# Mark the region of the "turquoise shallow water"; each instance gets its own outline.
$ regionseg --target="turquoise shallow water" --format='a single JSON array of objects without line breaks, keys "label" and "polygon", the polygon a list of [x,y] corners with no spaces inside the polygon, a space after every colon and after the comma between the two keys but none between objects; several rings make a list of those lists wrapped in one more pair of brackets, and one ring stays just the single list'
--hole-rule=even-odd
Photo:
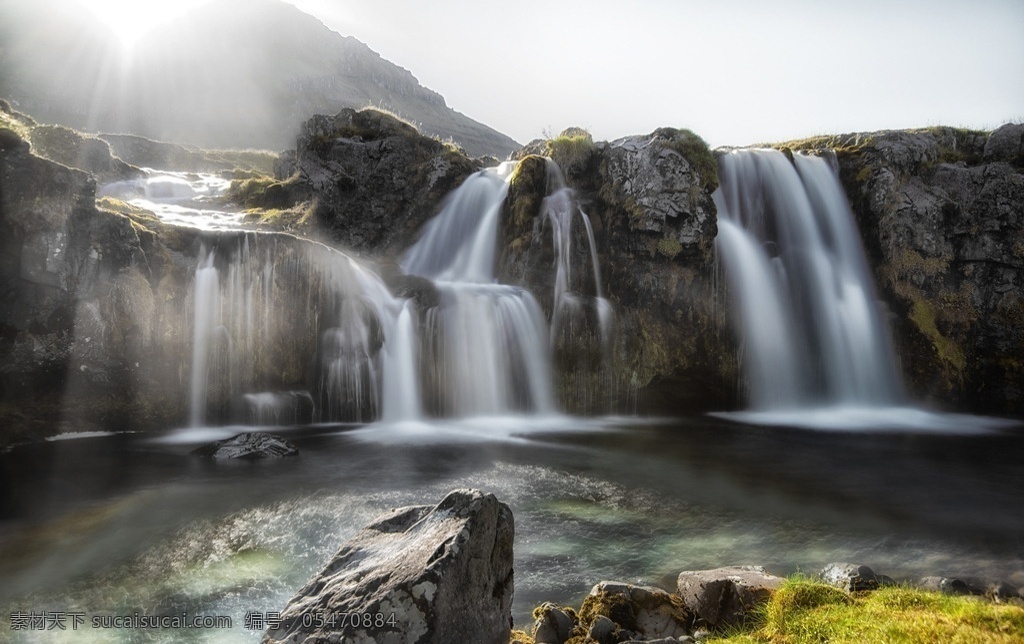
[{"label": "turquoise shallow water", "polygon": [[511,417],[394,425],[324,425],[273,429],[298,445],[300,457],[262,462],[207,462],[187,455],[196,445],[251,428],[176,430],[162,436],[122,435],[92,436],[20,447],[0,456],[0,633],[18,641],[41,641],[29,631],[9,631],[12,612],[80,612],[87,615],[223,615],[233,617],[231,629],[133,629],[66,631],[67,641],[257,641],[259,632],[243,628],[245,613],[281,610],[291,594],[322,566],[345,539],[381,511],[401,505],[437,503],[449,489],[474,486],[493,493],[512,507],[516,518],[515,623],[526,624],[530,608],[543,600],[577,603],[593,584],[606,578],[672,587],[678,571],[755,562],[776,573],[813,572],[832,560],[856,561],[899,579],[935,574],[1000,578],[1024,586],[1024,516],[1018,500],[1024,489],[1024,433],[1010,426],[982,432],[965,416],[930,433],[898,427],[877,431],[749,425],[708,417],[655,421],[620,418],[591,419]]}]

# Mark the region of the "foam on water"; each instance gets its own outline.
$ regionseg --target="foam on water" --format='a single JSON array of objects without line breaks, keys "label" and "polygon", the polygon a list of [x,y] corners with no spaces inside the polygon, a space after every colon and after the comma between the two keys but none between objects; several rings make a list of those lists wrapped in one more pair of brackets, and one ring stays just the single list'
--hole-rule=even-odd
[{"label": "foam on water", "polygon": [[910,406],[881,406],[836,405],[820,407],[806,407],[765,411],[744,411],[713,413],[715,417],[754,425],[795,427],[833,431],[847,431],[893,433],[935,433],[955,435],[968,435],[989,433],[1020,426],[1020,421],[1002,418],[938,412]]}]

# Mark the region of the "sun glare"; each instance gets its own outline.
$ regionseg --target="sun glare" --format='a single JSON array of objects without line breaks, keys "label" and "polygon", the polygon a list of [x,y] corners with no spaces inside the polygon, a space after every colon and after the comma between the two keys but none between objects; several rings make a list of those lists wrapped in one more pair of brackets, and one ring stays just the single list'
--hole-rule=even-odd
[{"label": "sun glare", "polygon": [[153,27],[176,17],[198,5],[203,4],[210,0],[76,0],[91,11],[114,31],[124,46],[128,48]]}]

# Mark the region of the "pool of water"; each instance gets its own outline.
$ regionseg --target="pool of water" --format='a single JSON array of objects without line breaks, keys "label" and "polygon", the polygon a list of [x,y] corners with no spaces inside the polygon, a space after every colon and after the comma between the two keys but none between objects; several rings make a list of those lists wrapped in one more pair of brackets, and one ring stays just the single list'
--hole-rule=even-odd
[{"label": "pool of water", "polygon": [[[195,446],[253,428],[240,427],[175,430],[159,435],[111,434],[19,446],[0,456],[0,637],[36,642],[40,631],[10,631],[12,613],[80,612],[87,616],[81,631],[47,634],[47,641],[258,641],[260,632],[243,628],[245,613],[280,611],[292,594],[327,562],[343,541],[383,510],[404,505],[437,503],[451,488],[474,487],[493,493],[512,508],[516,521],[514,622],[525,626],[531,607],[546,600],[577,604],[595,583],[606,578],[673,588],[675,576],[683,570],[752,563],[776,573],[814,572],[830,561],[853,561],[900,579],[934,574],[996,578],[1024,586],[1024,435],[1019,427],[959,417],[928,432],[896,425],[883,432],[830,426],[828,431],[709,416],[667,420],[624,418],[581,419],[554,416],[545,418],[493,418],[390,425],[325,425],[272,428],[300,448],[296,458],[250,462],[212,462],[188,455]],[[132,615],[226,615],[234,621],[229,629],[91,630],[87,621],[94,615]]]}]

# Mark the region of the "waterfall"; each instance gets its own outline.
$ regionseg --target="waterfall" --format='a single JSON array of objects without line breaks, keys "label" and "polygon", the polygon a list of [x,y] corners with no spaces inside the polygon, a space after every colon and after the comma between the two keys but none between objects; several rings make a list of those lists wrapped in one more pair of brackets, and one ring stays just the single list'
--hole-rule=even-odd
[{"label": "waterfall", "polygon": [[465,416],[502,414],[514,412],[548,412],[553,410],[548,334],[540,307],[533,296],[523,288],[496,283],[495,269],[498,223],[513,164],[502,164],[499,168],[481,171],[470,177],[447,198],[439,214],[427,224],[421,237],[406,253],[400,264],[404,272],[433,280],[439,295],[439,305],[425,313],[424,332],[429,344],[422,359],[428,363],[429,387],[434,393],[433,411],[444,415]]},{"label": "waterfall", "polygon": [[209,361],[213,338],[220,325],[220,298],[218,274],[213,264],[213,254],[202,247],[195,276],[194,289],[194,298],[192,363],[189,392],[190,424],[195,427],[204,423],[206,415],[207,389],[209,374]]},{"label": "waterfall", "polygon": [[[211,236],[211,246],[201,249],[192,289],[190,318],[192,333],[189,394],[190,422],[193,426],[219,422],[266,422],[295,419],[370,421],[381,415],[381,388],[398,387],[403,397],[391,411],[398,418],[419,407],[419,391],[402,381],[393,386],[384,376],[384,371],[415,371],[402,339],[413,333],[410,304],[393,297],[379,277],[347,256],[321,244],[279,234],[233,233]],[[382,350],[386,337],[391,339],[386,352]]]},{"label": "waterfall", "polygon": [[883,406],[900,404],[904,398],[883,313],[877,298],[852,214],[834,170],[825,158],[797,153],[791,160],[775,150],[733,150],[719,157],[720,187],[713,196],[719,212],[719,233],[715,245],[735,301],[750,407],[758,411],[828,405]]},{"label": "waterfall", "polygon": [[307,416],[319,421],[394,422],[419,419],[427,415],[460,417],[520,413],[548,413],[555,410],[552,355],[560,360],[561,389],[586,402],[578,407],[590,410],[603,387],[587,379],[593,371],[604,377],[614,320],[612,305],[603,296],[593,227],[553,162],[549,164],[549,190],[538,216],[550,225],[555,256],[552,319],[547,321],[539,303],[526,288],[496,282],[499,222],[514,163],[475,173],[451,193],[398,264],[415,294],[403,287],[394,296],[379,276],[339,251],[286,235],[240,232],[207,234],[212,246],[200,252],[191,296],[192,354],[190,369],[190,422],[194,425],[232,421],[267,423],[299,422]]},{"label": "waterfall", "polygon": [[[602,347],[608,345],[614,320],[611,304],[603,295],[599,264],[593,228],[589,217],[576,202],[575,191],[566,185],[561,169],[553,160],[547,159],[547,173],[548,193],[541,205],[541,215],[547,219],[551,227],[556,270],[554,284],[552,322],[552,336],[553,342],[563,330],[574,334],[574,320],[587,313],[588,308],[595,310]],[[573,221],[579,221],[584,227],[592,275],[593,299],[591,307],[581,298],[580,291],[587,287],[583,281],[573,279]]]}]

